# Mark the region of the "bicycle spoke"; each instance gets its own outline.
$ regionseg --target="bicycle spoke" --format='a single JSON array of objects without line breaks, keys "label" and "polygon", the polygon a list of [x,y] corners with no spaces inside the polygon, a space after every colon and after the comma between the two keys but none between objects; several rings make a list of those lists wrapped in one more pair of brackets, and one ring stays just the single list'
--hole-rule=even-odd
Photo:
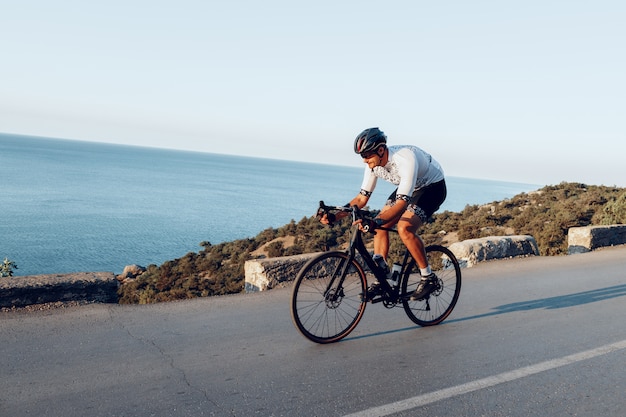
[{"label": "bicycle spoke", "polygon": [[410,274],[403,282],[403,305],[406,313],[412,321],[422,326],[437,325],[447,318],[456,304],[460,293],[461,281],[461,273],[457,260],[451,252],[442,246],[432,246],[427,248],[427,253],[430,265],[438,279],[436,289],[425,299],[421,301],[412,301],[408,298],[415,290],[421,278],[417,265],[412,261]]},{"label": "bicycle spoke", "polygon": [[299,273],[295,283],[292,298],[292,316],[294,323],[303,335],[312,340],[319,343],[327,343],[336,341],[344,337],[354,328],[362,316],[365,306],[363,295],[365,288],[365,278],[361,270],[357,268],[355,263],[350,264],[345,278],[341,280],[341,274],[348,259],[346,254],[341,252],[330,252],[322,255],[310,261]]}]

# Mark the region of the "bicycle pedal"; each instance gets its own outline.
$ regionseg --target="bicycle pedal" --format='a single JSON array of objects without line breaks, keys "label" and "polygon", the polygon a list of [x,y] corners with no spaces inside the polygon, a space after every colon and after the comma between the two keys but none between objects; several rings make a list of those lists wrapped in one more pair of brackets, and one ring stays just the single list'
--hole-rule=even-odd
[{"label": "bicycle pedal", "polygon": [[372,298],[367,301],[371,302],[373,304],[379,303],[384,301],[385,297],[381,295]]}]

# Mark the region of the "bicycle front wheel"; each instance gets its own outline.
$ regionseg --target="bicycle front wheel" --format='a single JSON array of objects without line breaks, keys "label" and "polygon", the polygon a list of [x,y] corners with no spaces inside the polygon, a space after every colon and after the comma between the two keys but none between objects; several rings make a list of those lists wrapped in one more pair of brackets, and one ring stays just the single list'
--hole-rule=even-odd
[{"label": "bicycle front wheel", "polygon": [[354,259],[350,260],[346,253],[337,251],[323,253],[307,262],[302,268],[295,279],[292,295],[291,306],[291,315],[294,324],[301,334],[310,340],[317,343],[330,343],[338,341],[347,335],[356,327],[364,312],[366,305],[366,278],[363,269]]},{"label": "bicycle front wheel", "polygon": [[438,279],[435,290],[425,299],[420,301],[413,301],[408,298],[415,290],[421,278],[420,272],[416,262],[412,259],[402,281],[403,306],[406,313],[411,320],[421,326],[430,326],[439,324],[447,318],[454,308],[459,298],[461,287],[461,271],[457,259],[449,249],[438,245],[434,245],[426,247],[426,254],[432,270],[436,275]]}]

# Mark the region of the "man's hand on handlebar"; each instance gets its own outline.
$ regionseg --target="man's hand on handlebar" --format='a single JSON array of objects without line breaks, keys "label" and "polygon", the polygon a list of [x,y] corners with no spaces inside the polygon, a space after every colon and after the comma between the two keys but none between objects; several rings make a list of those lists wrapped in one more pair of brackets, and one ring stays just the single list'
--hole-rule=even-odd
[{"label": "man's hand on handlebar", "polygon": [[336,218],[336,217],[334,214],[330,213],[323,213],[320,218],[319,222],[325,225],[331,225],[335,222]]},{"label": "man's hand on handlebar", "polygon": [[362,218],[364,219],[359,219],[354,222],[353,225],[357,225],[358,223],[359,228],[361,231],[366,233],[371,232],[373,233],[378,227],[382,225],[382,221],[379,219]]}]

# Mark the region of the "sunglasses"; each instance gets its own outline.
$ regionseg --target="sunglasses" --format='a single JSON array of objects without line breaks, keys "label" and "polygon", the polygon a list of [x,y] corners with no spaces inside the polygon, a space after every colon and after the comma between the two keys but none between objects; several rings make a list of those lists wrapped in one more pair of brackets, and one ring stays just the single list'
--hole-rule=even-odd
[{"label": "sunglasses", "polygon": [[360,153],[360,156],[364,159],[368,159],[372,157],[373,156],[378,155],[376,151],[368,151],[370,152],[366,152]]}]

